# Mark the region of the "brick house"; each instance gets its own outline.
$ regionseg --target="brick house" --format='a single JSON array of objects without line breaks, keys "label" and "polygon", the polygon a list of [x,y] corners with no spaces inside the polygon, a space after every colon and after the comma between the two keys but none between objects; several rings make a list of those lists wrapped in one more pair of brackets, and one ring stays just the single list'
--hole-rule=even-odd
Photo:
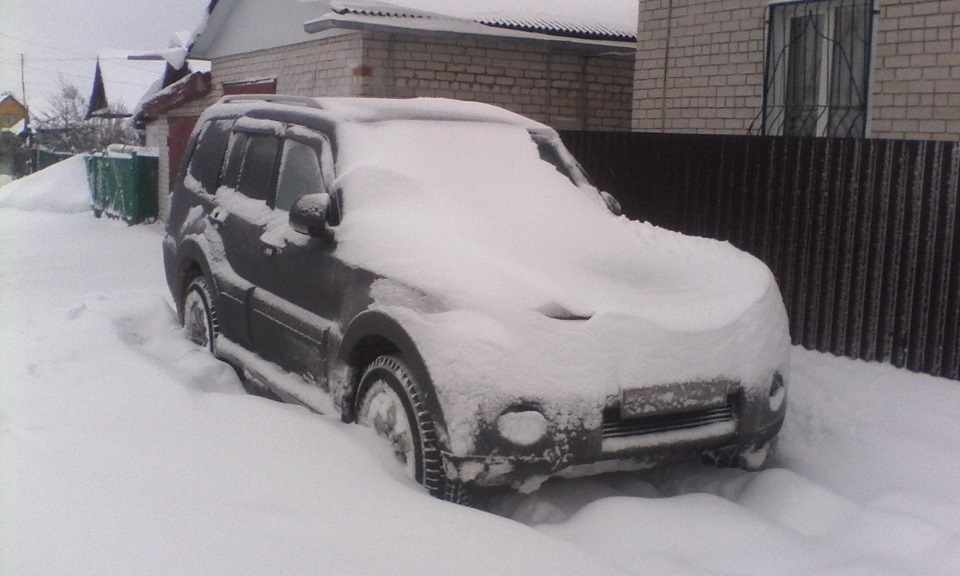
[{"label": "brick house", "polygon": [[[245,93],[279,93],[308,96],[447,97],[493,103],[560,128],[629,131],[635,49],[635,0],[605,0],[627,8],[626,26],[618,27],[581,19],[529,17],[520,14],[472,15],[440,13],[373,1],[211,0],[207,20],[190,47],[190,57],[212,61],[210,76],[192,75],[146,103],[140,119],[147,127],[147,144],[160,147],[160,190],[168,190],[189,132],[202,110],[223,95]],[[417,5],[419,0],[397,0],[397,4]],[[161,215],[165,214],[166,194],[161,194]]]},{"label": "brick house", "polygon": [[810,0],[770,3],[766,0],[640,0],[638,38],[632,129],[640,131],[703,133],[797,135],[960,140],[960,0]]}]

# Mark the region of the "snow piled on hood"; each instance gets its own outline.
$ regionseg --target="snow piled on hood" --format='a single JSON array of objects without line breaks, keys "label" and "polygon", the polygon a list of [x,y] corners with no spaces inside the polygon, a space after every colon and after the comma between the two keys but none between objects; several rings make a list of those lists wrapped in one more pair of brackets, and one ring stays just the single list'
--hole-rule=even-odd
[{"label": "snow piled on hood", "polygon": [[0,187],[0,207],[16,208],[21,210],[66,213],[78,213],[90,211],[92,199],[88,185],[85,161],[83,155],[76,155],[31,175],[22,178]]},{"label": "snow piled on hood", "polygon": [[541,160],[537,145],[524,127],[470,122],[399,121],[351,124],[339,131],[338,185],[343,189],[344,218],[337,232],[339,255],[346,260],[437,296],[450,308],[478,308],[492,315],[532,309],[553,317],[589,317],[599,314],[639,315],[654,323],[677,329],[703,330],[723,326],[735,320],[766,294],[773,277],[760,261],[721,242],[685,236],[610,214],[594,188],[579,189],[553,166]]}]

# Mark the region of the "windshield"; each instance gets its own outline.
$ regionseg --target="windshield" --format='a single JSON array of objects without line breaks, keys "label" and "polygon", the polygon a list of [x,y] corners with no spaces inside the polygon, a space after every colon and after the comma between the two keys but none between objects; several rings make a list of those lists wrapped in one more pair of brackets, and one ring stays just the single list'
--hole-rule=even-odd
[{"label": "windshield", "polygon": [[357,167],[391,173],[407,182],[423,197],[440,195],[468,202],[483,202],[506,195],[516,198],[524,197],[541,202],[550,202],[563,195],[591,196],[596,192],[577,188],[588,183],[568,154],[557,148],[557,143],[544,134],[532,134],[524,127],[504,124],[452,121],[404,121],[351,124],[341,130],[338,173],[343,174]]}]

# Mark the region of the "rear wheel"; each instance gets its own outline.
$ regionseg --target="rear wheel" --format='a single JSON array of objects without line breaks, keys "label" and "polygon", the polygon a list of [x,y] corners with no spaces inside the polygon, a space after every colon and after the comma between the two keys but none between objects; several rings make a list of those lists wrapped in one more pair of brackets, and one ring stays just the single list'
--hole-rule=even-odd
[{"label": "rear wheel", "polygon": [[218,328],[217,316],[211,293],[205,278],[201,276],[196,276],[188,283],[183,298],[183,325],[190,340],[199,345],[215,353],[215,345]]},{"label": "rear wheel", "polygon": [[362,375],[357,394],[356,421],[360,424],[371,428],[390,443],[395,455],[409,477],[420,483],[434,496],[450,502],[469,504],[471,499],[461,482],[448,479],[443,472],[443,463],[437,443],[434,421],[425,407],[412,374],[402,359],[391,355],[379,356],[368,366]]}]

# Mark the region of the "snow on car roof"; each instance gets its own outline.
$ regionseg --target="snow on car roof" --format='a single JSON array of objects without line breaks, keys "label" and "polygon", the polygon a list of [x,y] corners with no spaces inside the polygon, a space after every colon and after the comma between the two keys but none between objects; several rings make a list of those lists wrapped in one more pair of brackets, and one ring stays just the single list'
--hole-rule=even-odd
[{"label": "snow on car roof", "polygon": [[329,113],[334,121],[359,122],[371,122],[401,120],[463,121],[514,125],[537,131],[552,131],[548,126],[502,108],[484,103],[425,97],[404,99],[343,97],[327,97],[309,98],[279,95],[245,95],[223,97],[218,104],[236,108],[238,113],[246,113],[255,108],[268,106],[288,106],[313,108]]},{"label": "snow on car roof", "polygon": [[523,126],[529,129],[548,129],[545,125],[499,107],[483,103],[424,97],[407,99],[355,98],[316,98],[322,108],[331,112],[344,119],[365,122],[409,119],[414,120],[448,120],[485,122]]}]

